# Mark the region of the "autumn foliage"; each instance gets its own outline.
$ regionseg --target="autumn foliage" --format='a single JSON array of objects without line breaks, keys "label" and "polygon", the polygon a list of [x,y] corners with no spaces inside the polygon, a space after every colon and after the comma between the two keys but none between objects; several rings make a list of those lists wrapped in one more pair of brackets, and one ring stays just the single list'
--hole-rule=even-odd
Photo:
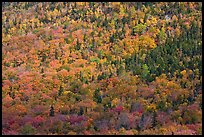
[{"label": "autumn foliage", "polygon": [[99,134],[120,135],[187,135],[202,135],[202,129],[202,12],[202,2],[197,2],[2,2],[2,134],[7,135],[41,134],[48,135],[95,135]]}]

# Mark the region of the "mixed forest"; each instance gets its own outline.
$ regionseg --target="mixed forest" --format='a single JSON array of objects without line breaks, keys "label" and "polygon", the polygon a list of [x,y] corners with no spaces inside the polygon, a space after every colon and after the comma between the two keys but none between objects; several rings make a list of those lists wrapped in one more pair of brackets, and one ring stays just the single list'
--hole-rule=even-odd
[{"label": "mixed forest", "polygon": [[197,2],[2,2],[2,135],[24,135],[29,134],[46,135],[123,135],[202,135],[202,2]]}]

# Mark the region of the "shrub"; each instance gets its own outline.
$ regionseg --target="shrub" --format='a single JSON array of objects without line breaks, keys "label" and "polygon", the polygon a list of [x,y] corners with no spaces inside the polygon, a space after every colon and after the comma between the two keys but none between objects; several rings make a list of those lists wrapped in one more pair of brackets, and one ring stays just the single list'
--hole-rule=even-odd
[{"label": "shrub", "polygon": [[36,129],[33,127],[31,126],[33,125],[27,124],[25,125],[24,125],[20,132],[22,135],[32,135],[36,134]]}]

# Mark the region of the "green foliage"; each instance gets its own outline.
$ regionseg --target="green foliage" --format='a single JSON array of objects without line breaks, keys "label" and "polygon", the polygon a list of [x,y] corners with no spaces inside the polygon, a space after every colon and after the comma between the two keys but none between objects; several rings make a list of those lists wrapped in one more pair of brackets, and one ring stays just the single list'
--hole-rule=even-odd
[{"label": "green foliage", "polygon": [[167,39],[167,35],[162,29],[158,34],[158,39],[162,44],[165,43],[166,37]]},{"label": "green foliage", "polygon": [[202,20],[202,3],[196,2],[99,2],[2,2],[2,9],[2,130],[2,134],[61,134],[122,134],[126,135],[143,134],[165,135],[170,134],[201,134],[202,124]]},{"label": "green foliage", "polygon": [[142,67],[142,76],[141,74],[142,79],[145,79],[150,73],[148,66],[145,64],[143,64]]},{"label": "green foliage", "polygon": [[56,123],[55,121],[49,130],[51,133],[55,134],[55,133],[59,134],[62,133],[63,127],[63,123],[60,121],[56,121]]},{"label": "green foliage", "polygon": [[89,59],[91,60],[89,61],[99,63],[100,59],[97,57],[93,57]]},{"label": "green foliage", "polygon": [[61,96],[64,91],[63,87],[61,85],[58,93],[58,96]]},{"label": "green foliage", "polygon": [[51,106],[50,111],[50,116],[53,117],[54,115],[54,108],[55,107]]},{"label": "green foliage", "polygon": [[133,27],[133,34],[137,34],[136,33],[140,35],[146,31],[146,25],[142,24],[138,24],[137,26]]},{"label": "green foliage", "polygon": [[93,100],[98,103],[102,103],[102,95],[100,93],[100,89],[98,87],[95,91],[94,95],[94,99]]},{"label": "green foliage", "polygon": [[29,124],[27,124],[23,126],[21,130],[21,134],[24,135],[32,135],[36,134],[37,130],[36,132],[36,129]]}]

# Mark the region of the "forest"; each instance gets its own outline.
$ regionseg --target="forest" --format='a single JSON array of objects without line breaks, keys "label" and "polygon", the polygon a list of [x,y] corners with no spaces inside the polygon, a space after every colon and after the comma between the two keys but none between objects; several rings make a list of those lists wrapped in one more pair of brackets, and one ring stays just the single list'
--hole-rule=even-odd
[{"label": "forest", "polygon": [[2,2],[2,135],[8,135],[202,135],[202,2]]}]

